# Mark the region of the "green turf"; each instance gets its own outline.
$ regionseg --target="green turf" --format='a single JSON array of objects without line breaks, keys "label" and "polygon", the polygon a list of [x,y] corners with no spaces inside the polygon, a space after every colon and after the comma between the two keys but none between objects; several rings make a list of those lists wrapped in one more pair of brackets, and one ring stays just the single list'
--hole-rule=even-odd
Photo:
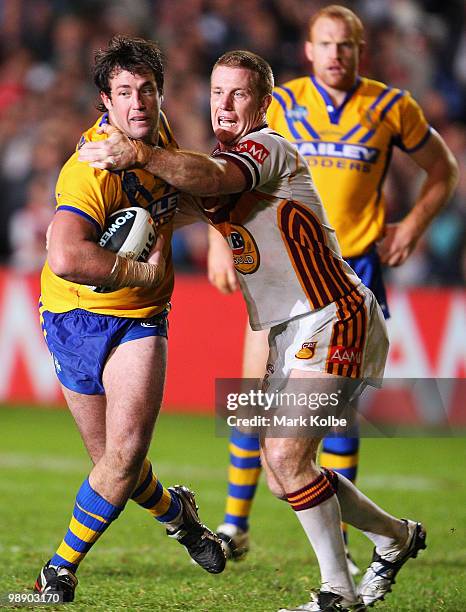
[{"label": "green turf", "polygon": [[[316,563],[293,512],[283,503],[274,499],[262,483],[257,496],[252,519],[253,547],[245,562],[229,565],[223,575],[211,576],[191,564],[183,548],[166,537],[162,528],[144,511],[131,502],[121,517],[95,546],[80,569],[76,602],[67,607],[71,610],[120,610],[234,612],[274,611],[284,605],[303,603],[308,600],[308,591],[319,583]],[[428,549],[402,571],[392,594],[377,609],[391,611],[438,611],[461,612],[466,609],[465,581],[466,551],[465,523],[466,495],[464,488],[465,439],[381,439],[363,440],[359,485],[372,497],[395,515],[413,517],[426,523],[428,530]],[[70,416],[64,411],[0,409],[0,598],[8,592],[23,592],[30,588],[41,565],[53,552],[66,530],[75,494],[90,466]],[[161,415],[151,451],[154,466],[165,485],[183,483],[196,489],[203,520],[213,528],[222,520],[227,456],[225,439],[215,437],[213,421],[205,416]],[[351,532],[351,547],[357,561],[364,566],[369,559],[371,548],[364,536]]]}]

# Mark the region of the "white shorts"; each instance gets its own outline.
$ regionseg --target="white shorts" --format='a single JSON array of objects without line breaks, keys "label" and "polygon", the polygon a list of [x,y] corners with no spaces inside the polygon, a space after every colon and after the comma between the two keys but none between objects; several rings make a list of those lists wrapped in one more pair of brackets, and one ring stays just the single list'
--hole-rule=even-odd
[{"label": "white shorts", "polygon": [[349,294],[322,308],[271,328],[269,335],[269,355],[265,380],[266,386],[277,390],[285,384],[292,370],[315,371],[361,380],[361,390],[366,385],[380,386],[383,375],[389,344],[384,318],[381,309],[371,291],[361,284]]}]

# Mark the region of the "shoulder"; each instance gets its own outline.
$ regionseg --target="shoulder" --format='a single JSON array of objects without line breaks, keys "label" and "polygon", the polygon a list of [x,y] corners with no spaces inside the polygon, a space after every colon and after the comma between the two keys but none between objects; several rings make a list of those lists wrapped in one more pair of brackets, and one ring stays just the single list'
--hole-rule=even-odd
[{"label": "shoulder", "polygon": [[176,141],[171,128],[168,120],[164,112],[160,110],[159,121],[159,146],[166,148],[173,147],[179,148]]},{"label": "shoulder", "polygon": [[287,140],[278,133],[267,127],[254,132],[249,133],[242,138],[233,149],[239,153],[247,153],[262,164],[269,156],[292,146]]},{"label": "shoulder", "polygon": [[273,99],[278,102],[283,104],[294,103],[296,99],[300,97],[307,89],[309,86],[310,80],[308,76],[296,78],[276,86],[273,91]]}]

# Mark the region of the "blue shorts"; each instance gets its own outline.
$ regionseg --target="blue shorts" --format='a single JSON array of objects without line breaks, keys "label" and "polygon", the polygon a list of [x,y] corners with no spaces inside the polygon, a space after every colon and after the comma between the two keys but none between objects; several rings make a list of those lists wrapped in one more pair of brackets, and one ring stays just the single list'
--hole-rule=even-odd
[{"label": "blue shorts", "polygon": [[390,315],[387,302],[386,291],[383,279],[381,262],[374,246],[371,250],[364,255],[345,259],[359,277],[366,287],[370,289],[375,296],[382,310],[385,319],[389,319]]},{"label": "blue shorts", "polygon": [[147,319],[124,318],[93,313],[82,309],[75,309],[64,313],[42,312],[43,321],[42,326],[47,345],[52,356],[56,374],[63,386],[78,393],[90,395],[105,393],[102,381],[103,369],[111,351],[114,347],[129,341],[150,336],[161,336],[167,338],[168,327],[167,310]]}]

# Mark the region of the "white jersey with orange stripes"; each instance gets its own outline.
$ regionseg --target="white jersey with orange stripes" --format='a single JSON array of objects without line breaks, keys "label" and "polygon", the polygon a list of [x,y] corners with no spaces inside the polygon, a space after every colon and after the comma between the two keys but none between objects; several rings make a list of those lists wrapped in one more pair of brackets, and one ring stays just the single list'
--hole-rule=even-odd
[{"label": "white jersey with orange stripes", "polygon": [[231,151],[214,150],[213,157],[235,163],[246,177],[247,187],[244,192],[226,197],[228,202],[208,218],[227,240],[233,252],[234,261],[248,309],[251,327],[256,330],[270,327],[324,307],[354,293],[361,281],[347,263],[342,259],[334,230],[330,227],[320,198],[314,187],[306,161],[288,141],[265,126],[244,136]]}]

